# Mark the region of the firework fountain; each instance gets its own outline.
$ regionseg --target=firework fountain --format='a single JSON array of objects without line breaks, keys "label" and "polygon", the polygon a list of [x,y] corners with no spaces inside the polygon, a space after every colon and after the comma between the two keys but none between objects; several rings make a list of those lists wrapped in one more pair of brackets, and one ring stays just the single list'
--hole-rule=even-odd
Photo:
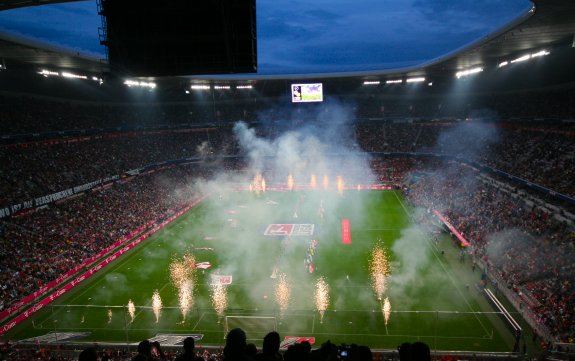
[{"label": "firework fountain", "polygon": [[315,190],[317,187],[317,178],[315,174],[313,174],[312,173],[310,182],[311,188]]},{"label": "firework fountain", "polygon": [[315,296],[315,304],[316,308],[320,315],[320,323],[323,323],[323,319],[325,312],[329,306],[329,300],[330,302],[329,293],[329,286],[323,277],[320,277],[316,283]]},{"label": "firework fountain", "polygon": [[192,285],[190,281],[187,281],[179,287],[178,298],[181,312],[183,318],[182,323],[185,322],[186,316],[193,304],[192,289]]},{"label": "firework fountain", "polygon": [[186,316],[193,305],[194,277],[195,264],[196,262],[195,258],[191,253],[187,253],[180,259],[174,258],[170,266],[170,275],[172,283],[178,292],[178,299],[183,319],[182,322],[185,322]]},{"label": "firework fountain", "polygon": [[291,173],[290,175],[289,173],[287,181],[287,187],[289,191],[293,190],[294,186],[294,179]]},{"label": "firework fountain", "polygon": [[215,284],[212,284],[212,294],[211,296],[212,304],[218,316],[222,317],[227,307],[227,292],[225,285],[219,283]]},{"label": "firework fountain", "polygon": [[127,306],[127,310],[129,315],[131,319],[130,323],[133,323],[135,318],[135,313],[136,309],[134,304],[132,300],[130,299]]},{"label": "firework fountain", "polygon": [[338,192],[340,195],[343,194],[344,186],[344,182],[342,176],[337,176],[337,188]]},{"label": "firework fountain", "polygon": [[257,196],[266,191],[266,184],[265,180],[262,175],[259,173],[255,175],[253,180],[249,187],[251,192],[252,190]]},{"label": "firework fountain", "polygon": [[280,309],[280,317],[283,317],[289,305],[291,294],[290,285],[285,274],[281,273],[279,277],[276,285],[275,296]]},{"label": "firework fountain", "polygon": [[324,190],[327,190],[329,187],[329,179],[327,175],[325,175],[324,174],[322,183]]},{"label": "firework fountain", "polygon": [[385,322],[386,330],[387,332],[387,326],[389,319],[391,311],[391,305],[389,300],[390,299],[386,297],[383,303],[382,310],[382,314],[383,312]]},{"label": "firework fountain", "polygon": [[383,301],[383,295],[386,289],[386,278],[389,273],[389,263],[384,248],[378,244],[374,248],[371,255],[369,268],[371,276],[372,284],[372,288],[373,288],[379,302]]},{"label": "firework fountain", "polygon": [[162,301],[158,290],[156,289],[153,294],[152,299],[152,307],[154,314],[156,318],[156,323],[158,323],[162,307]]},{"label": "firework fountain", "polygon": [[389,263],[385,250],[379,243],[374,248],[370,260],[370,268],[369,266],[372,282],[372,286],[379,302],[381,307],[382,313],[384,317],[386,330],[387,332],[387,325],[391,311],[391,306],[389,298],[382,299],[386,289],[386,279],[390,272]]}]

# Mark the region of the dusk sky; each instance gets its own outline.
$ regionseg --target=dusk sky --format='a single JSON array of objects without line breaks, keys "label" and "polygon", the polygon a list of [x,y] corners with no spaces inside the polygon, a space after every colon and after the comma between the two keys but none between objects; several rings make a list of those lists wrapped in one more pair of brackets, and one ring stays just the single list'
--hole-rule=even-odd
[{"label": "dusk sky", "polygon": [[[530,8],[532,4],[529,0],[319,0],[311,1],[287,0],[257,0],[258,73],[264,75],[346,72],[396,68],[415,65],[434,59],[484,37],[503,26]],[[98,29],[101,24],[95,0],[71,3],[39,6],[0,12],[0,31],[45,42],[99,58],[104,58],[105,48],[99,44]]]}]

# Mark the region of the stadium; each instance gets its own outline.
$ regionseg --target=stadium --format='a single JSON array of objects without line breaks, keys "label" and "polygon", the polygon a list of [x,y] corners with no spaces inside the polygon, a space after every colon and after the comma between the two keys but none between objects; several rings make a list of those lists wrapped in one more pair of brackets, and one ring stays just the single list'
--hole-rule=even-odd
[{"label": "stadium", "polygon": [[[265,336],[273,330],[281,335],[280,357],[286,360],[344,359],[366,345],[373,360],[400,360],[399,345],[421,341],[429,346],[433,360],[571,359],[575,357],[575,26],[575,4],[567,0],[533,0],[530,9],[492,34],[426,63],[401,68],[340,73],[258,75],[255,30],[255,1],[222,2],[223,9],[180,1],[168,10],[141,11],[130,1],[98,1],[105,28],[102,40],[108,51],[106,61],[0,33],[0,331],[0,356],[6,360],[77,360],[81,351],[92,346],[104,360],[132,360],[142,340],[159,342],[163,359],[175,360],[186,338],[194,338],[197,356],[205,360],[235,359],[222,354],[228,332],[240,327],[260,354]],[[211,34],[212,22],[228,24],[220,35],[181,36],[176,7],[194,6],[205,15],[197,27]],[[27,2],[0,0],[1,11],[62,1]],[[138,36],[142,23],[150,24],[150,36]],[[196,56],[193,47],[203,47],[205,56]]]}]

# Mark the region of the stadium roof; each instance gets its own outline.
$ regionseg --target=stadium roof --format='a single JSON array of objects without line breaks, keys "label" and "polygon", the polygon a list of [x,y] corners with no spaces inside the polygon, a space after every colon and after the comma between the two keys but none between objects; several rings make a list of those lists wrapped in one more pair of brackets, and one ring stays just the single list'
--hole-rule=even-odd
[{"label": "stadium roof", "polygon": [[[413,67],[388,70],[349,73],[268,75],[264,76],[252,74],[211,76],[216,79],[246,79],[261,78],[265,79],[318,78],[356,76],[387,76],[392,77],[400,74],[411,76],[423,75],[432,76],[450,75],[460,70],[478,66],[496,65],[502,61],[512,59],[526,52],[551,49],[559,47],[575,46],[575,4],[572,0],[533,0],[533,7],[502,29],[464,47],[433,60]],[[61,69],[78,70],[94,73],[108,73],[110,68],[105,60],[88,57],[72,51],[0,33],[0,58],[10,62],[38,67],[57,67]],[[0,10],[4,10],[27,6],[60,3],[66,0],[0,0]]]}]

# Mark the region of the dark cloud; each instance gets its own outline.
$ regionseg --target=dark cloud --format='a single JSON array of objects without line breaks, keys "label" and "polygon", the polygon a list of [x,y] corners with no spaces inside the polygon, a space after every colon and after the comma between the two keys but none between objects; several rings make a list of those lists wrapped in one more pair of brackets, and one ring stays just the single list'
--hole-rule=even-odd
[{"label": "dark cloud", "polygon": [[432,31],[439,31],[450,34],[461,32],[461,31],[475,33],[479,36],[484,35],[489,32],[496,30],[515,18],[521,13],[529,9],[532,5],[531,1],[525,0],[486,0],[482,1],[466,0],[442,0],[438,1],[414,0],[413,5],[414,11],[421,13],[433,28]]}]

